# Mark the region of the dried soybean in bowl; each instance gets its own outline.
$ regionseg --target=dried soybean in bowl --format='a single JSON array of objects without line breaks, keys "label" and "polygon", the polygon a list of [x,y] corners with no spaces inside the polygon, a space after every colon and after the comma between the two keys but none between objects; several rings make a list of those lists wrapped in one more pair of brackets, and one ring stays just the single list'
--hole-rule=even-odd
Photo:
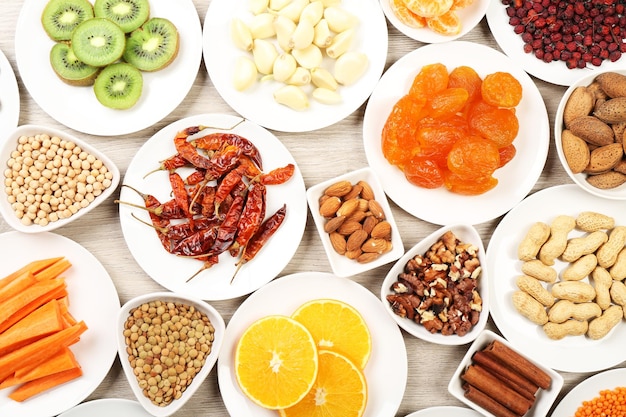
[{"label": "dried soybean in bowl", "polygon": [[193,306],[178,302],[156,300],[144,303],[130,311],[124,327],[123,334],[125,338],[127,356],[142,392],[153,404],[163,407],[180,398],[195,377],[200,371],[212,349],[215,330],[208,316]]}]

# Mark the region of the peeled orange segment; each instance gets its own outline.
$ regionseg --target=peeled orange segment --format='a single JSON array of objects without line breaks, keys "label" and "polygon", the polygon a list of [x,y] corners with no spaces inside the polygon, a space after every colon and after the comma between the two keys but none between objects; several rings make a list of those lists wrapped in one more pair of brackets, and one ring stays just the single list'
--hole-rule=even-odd
[{"label": "peeled orange segment", "polygon": [[474,0],[453,0],[453,4],[451,8],[451,10],[457,10],[462,9],[471,5],[474,3]]},{"label": "peeled orange segment", "polygon": [[313,387],[303,400],[291,407],[279,410],[280,417],[361,417],[364,413],[366,407],[368,394],[366,380],[361,370],[346,357],[336,352],[328,350],[319,350],[319,372]]},{"label": "peeled orange segment", "polygon": [[257,320],[248,327],[237,344],[235,356],[235,372],[240,388],[254,403],[269,409],[278,409],[290,407],[298,402],[310,391],[318,372],[318,352],[312,335],[302,324],[286,316],[270,315]]},{"label": "peeled orange segment", "polygon": [[414,13],[425,18],[431,18],[435,17],[440,16],[449,11],[453,4],[453,0],[405,0],[405,3],[408,9]]},{"label": "peeled orange segment", "polygon": [[452,35],[456,35],[460,33],[462,29],[462,24],[461,20],[455,11],[450,10],[442,15],[427,19],[427,25],[430,29],[439,34],[451,36]]},{"label": "peeled orange segment", "polygon": [[293,314],[292,318],[303,324],[311,333],[318,348],[332,350],[346,356],[360,368],[364,368],[370,356],[372,343],[369,328],[360,313],[352,306],[342,301],[330,299],[316,299],[308,302],[299,307]]},{"label": "peeled orange segment", "polygon": [[389,0],[390,7],[394,15],[404,24],[410,27],[415,28],[422,28],[426,26],[426,20],[425,18],[414,13],[406,7],[405,0]]}]

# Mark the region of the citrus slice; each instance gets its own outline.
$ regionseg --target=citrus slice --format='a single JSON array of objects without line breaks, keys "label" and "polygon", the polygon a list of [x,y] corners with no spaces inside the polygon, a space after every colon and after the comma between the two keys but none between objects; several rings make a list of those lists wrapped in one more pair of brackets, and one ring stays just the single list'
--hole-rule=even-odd
[{"label": "citrus slice", "polygon": [[390,0],[390,7],[395,16],[404,24],[410,27],[415,28],[422,28],[426,26],[426,20],[425,18],[414,13],[406,7],[405,0]]},{"label": "citrus slice", "polygon": [[432,30],[437,33],[444,35],[455,35],[460,33],[462,29],[462,25],[461,20],[457,14],[453,10],[449,10],[449,11],[439,16],[434,17],[427,20],[427,26]]},{"label": "citrus slice", "polygon": [[408,9],[414,13],[425,18],[431,18],[435,17],[440,16],[449,11],[453,4],[453,0],[405,0],[405,3]]},{"label": "citrus slice", "polygon": [[332,350],[346,356],[362,370],[365,366],[371,354],[371,334],[363,318],[355,308],[344,302],[332,299],[316,299],[303,304],[293,313],[292,318],[303,324],[311,333],[318,348]]},{"label": "citrus slice", "polygon": [[322,349],[318,351],[319,357],[319,369],[317,378],[310,392],[299,402],[293,406],[279,411],[280,417],[361,417],[365,410],[368,395],[366,381],[362,371],[345,356],[333,351]]},{"label": "citrus slice", "polygon": [[269,409],[287,408],[299,402],[310,390],[315,380],[318,369],[318,354],[314,339],[309,331],[300,323],[286,316],[270,315],[257,320],[246,329],[236,347],[235,360],[235,372],[240,388],[256,404]]}]

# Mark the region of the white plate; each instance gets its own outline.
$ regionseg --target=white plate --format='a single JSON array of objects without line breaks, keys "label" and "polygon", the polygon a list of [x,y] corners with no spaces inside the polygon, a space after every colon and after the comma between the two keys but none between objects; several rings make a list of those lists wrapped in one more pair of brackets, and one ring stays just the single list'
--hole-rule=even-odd
[{"label": "white plate", "polygon": [[[403,209],[418,218],[439,225],[458,223],[477,224],[491,220],[503,214],[524,198],[534,185],[542,172],[547,156],[550,139],[549,121],[543,98],[531,78],[509,58],[494,49],[476,43],[461,41],[453,41],[442,44],[432,44],[420,47],[401,58],[387,70],[369,99],[364,116],[363,129],[364,147],[368,163],[378,175],[388,196]],[[386,160],[381,151],[381,132],[391,110],[397,101],[408,92],[414,78],[423,66],[432,63],[442,63],[450,70],[461,65],[471,66],[483,79],[487,74],[497,71],[508,71],[519,80],[523,88],[523,97],[516,109],[520,126],[518,136],[513,143],[518,150],[514,159],[493,174],[499,181],[497,187],[479,196],[467,196],[451,193],[443,187],[436,189],[420,188],[409,183],[401,170]]]},{"label": "white plate", "polygon": [[606,70],[624,68],[624,57],[614,63],[606,60],[598,67],[591,65],[585,68],[568,69],[565,62],[561,61],[555,61],[548,63],[536,58],[534,54],[524,52],[523,48],[524,44],[520,35],[514,33],[513,28],[509,23],[509,18],[506,13],[506,6],[499,0],[493,0],[487,10],[486,17],[490,30],[501,49],[511,58],[518,63],[530,74],[544,81],[554,84],[564,86],[568,86],[582,77],[598,69]]},{"label": "white plate", "polygon": [[117,291],[109,275],[100,262],[89,252],[79,244],[63,236],[48,232],[35,235],[12,231],[0,235],[0,249],[3,261],[0,265],[0,276],[5,276],[33,260],[60,256],[64,256],[73,264],[65,273],[70,302],[69,311],[78,320],[83,320],[89,328],[81,336],[81,340],[70,347],[82,367],[83,375],[76,379],[21,403],[16,402],[8,398],[11,389],[0,390],[0,408],[4,416],[37,417],[55,416],[81,402],[94,391],[103,380],[109,371],[117,354],[116,331],[116,316],[120,306]]},{"label": "white plate", "polygon": [[5,136],[3,135],[18,126],[20,110],[20,99],[18,86],[12,66],[2,51],[0,51],[0,135]]},{"label": "white plate", "polygon": [[436,32],[427,27],[421,28],[412,28],[400,21],[391,8],[390,3],[391,0],[380,0],[380,4],[389,22],[401,32],[405,35],[415,40],[426,43],[441,43],[455,40],[463,36],[469,32],[481,21],[485,14],[490,2],[489,0],[474,0],[471,5],[455,11],[462,23],[462,28],[459,34],[453,35],[444,35]]},{"label": "white plate", "polygon": [[101,399],[89,401],[81,404],[59,415],[58,417],[81,417],[85,416],[96,417],[108,417],[116,415],[126,417],[151,417],[151,414],[147,413],[137,401],[123,399],[111,398],[109,399]]},{"label": "white plate", "polygon": [[[252,55],[235,48],[230,36],[230,22],[236,16],[247,22],[252,15],[248,10],[246,1],[216,0],[210,2],[204,22],[203,43],[204,61],[211,79],[219,94],[238,114],[260,125],[272,130],[288,132],[300,132],[316,130],[333,124],[347,117],[362,105],[375,87],[384,69],[388,47],[388,35],[385,17],[377,0],[343,0],[341,6],[358,17],[359,23],[357,34],[352,45],[352,50],[364,52],[368,56],[369,64],[367,71],[355,84],[348,86],[340,86],[338,90],[344,101],[336,105],[325,105],[310,99],[310,108],[303,111],[296,111],[274,102],[273,92],[284,84],[273,81],[258,82],[251,88],[243,92],[236,91],[232,86],[232,75],[236,59],[240,56]],[[332,70],[332,61],[327,59],[322,66]]]},{"label": "white plate", "polygon": [[[258,255],[240,269],[233,283],[229,283],[234,272],[236,259],[225,253],[220,256],[219,263],[204,271],[189,282],[185,282],[201,267],[202,263],[193,259],[185,259],[165,252],[154,230],[134,218],[132,213],[149,223],[149,217],[145,211],[120,204],[120,220],[125,240],[134,258],[149,276],[169,290],[205,300],[217,300],[235,298],[249,293],[270,281],[278,275],[291,259],[299,245],[306,225],[307,209],[304,181],[295,161],[285,146],[270,132],[249,121],[240,123],[242,119],[236,116],[217,114],[207,114],[194,116],[176,121],[160,130],[141,147],[129,165],[123,183],[131,186],[144,193],[154,194],[162,203],[171,198],[167,171],[156,172],[144,178],[147,173],[157,168],[160,162],[176,153],[173,140],[177,132],[191,126],[202,125],[227,128],[239,124],[231,131],[252,141],[259,149],[263,159],[264,173],[292,162],[297,168],[292,178],[284,184],[268,186],[266,216],[271,215],[283,205],[287,205],[287,214],[283,223]],[[120,200],[143,205],[142,199],[126,187],[121,187]],[[208,133],[209,129],[205,129],[198,136]]]},{"label": "white plate", "polygon": [[34,0],[25,2],[18,18],[15,36],[15,46],[17,66],[25,86],[33,98],[44,111],[57,121],[75,130],[94,135],[109,136],[128,134],[144,129],[160,121],[176,108],[187,95],[199,71],[202,52],[202,31],[198,14],[192,0],[183,0],[173,3],[167,0],[150,0],[151,16],[168,18],[177,26],[180,38],[180,47],[178,55],[171,65],[154,73],[143,73],[144,83],[143,93],[138,103],[129,110],[116,110],[108,108],[99,103],[91,87],[78,87],[67,85],[56,76],[49,63],[49,53],[54,43],[46,34],[41,25],[41,13],[48,0]]},{"label": "white plate", "polygon": [[418,411],[412,413],[406,416],[407,417],[474,417],[481,417],[481,414],[473,410],[467,408],[451,406],[438,406],[428,408]]},{"label": "white plate", "polygon": [[354,281],[327,273],[313,272],[305,272],[282,277],[259,289],[243,302],[228,323],[218,363],[218,380],[221,394],[230,415],[241,417],[274,417],[276,412],[261,408],[246,397],[239,388],[233,368],[236,345],[240,337],[248,326],[257,319],[272,314],[281,314],[290,315],[301,305],[307,301],[320,298],[333,298],[350,304],[362,314],[372,335],[372,353],[364,371],[368,386],[368,400],[366,409],[363,417],[393,416],[397,412],[406,388],[407,368],[406,350],[400,330],[383,310],[379,300],[367,289]]},{"label": "white plate", "polygon": [[[595,211],[614,217],[616,225],[626,225],[626,214],[623,209],[623,202],[605,199],[591,195],[573,184],[542,189],[528,197],[508,213],[501,221],[492,236],[487,249],[487,267],[490,275],[499,278],[490,280],[491,306],[491,315],[502,334],[516,349],[554,369],[567,372],[594,372],[608,368],[624,361],[625,357],[623,346],[626,342],[626,323],[621,323],[604,338],[594,341],[584,336],[569,336],[559,340],[550,340],[544,333],[542,329],[519,314],[512,305],[511,295],[517,288],[514,280],[521,274],[521,263],[517,256],[517,248],[532,224],[538,221],[542,221],[548,224],[558,215],[563,214],[575,217],[582,211]],[[558,260],[554,267],[558,272],[565,267],[565,263]],[[572,231],[569,236],[574,237],[582,234]]]},{"label": "white plate", "polygon": [[619,368],[606,371],[589,377],[574,387],[560,402],[551,415],[551,417],[569,417],[574,416],[577,409],[581,406],[583,401],[589,401],[600,395],[600,391],[605,390],[612,390],[616,388],[625,386],[626,374],[626,368]]}]

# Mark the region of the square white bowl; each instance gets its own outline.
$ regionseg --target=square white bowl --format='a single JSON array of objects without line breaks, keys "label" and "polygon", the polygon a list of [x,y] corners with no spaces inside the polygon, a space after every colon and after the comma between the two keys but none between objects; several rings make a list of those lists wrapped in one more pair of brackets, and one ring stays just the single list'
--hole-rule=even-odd
[{"label": "square white bowl", "polygon": [[[432,343],[447,345],[459,345],[471,343],[484,329],[487,323],[489,314],[489,291],[485,252],[481,237],[478,232],[473,226],[464,224],[457,224],[442,227],[423,239],[405,253],[394,265],[389,271],[382,284],[380,298],[385,308],[399,326],[413,336]],[[403,272],[408,261],[419,254],[425,254],[429,249],[436,242],[448,231],[452,231],[461,242],[473,244],[478,250],[478,258],[482,269],[477,288],[482,299],[482,310],[478,321],[469,332],[462,336],[454,335],[444,335],[440,333],[431,333],[422,325],[410,319],[400,316],[394,312],[386,296],[392,294],[391,285],[398,280],[398,275]]]},{"label": "square white bowl", "polygon": [[[51,222],[44,226],[36,224],[24,225],[17,216],[7,198],[4,186],[0,192],[0,213],[8,224],[14,229],[26,233],[35,233],[48,232],[68,224],[85,215],[110,197],[116,189],[120,180],[120,172],[116,165],[104,154],[89,144],[68,132],[46,126],[32,125],[22,125],[5,135],[0,145],[0,162],[3,171],[8,168],[7,163],[11,156],[12,152],[16,150],[19,138],[23,136],[34,136],[40,134],[47,134],[51,137],[56,136],[61,139],[73,142],[83,150],[94,156],[101,161],[112,174],[111,185],[107,188],[88,205],[69,217]],[[3,173],[3,182],[5,178]]]},{"label": "square white bowl", "polygon": [[593,71],[582,77],[568,87],[560,101],[555,115],[554,126],[554,132],[555,144],[558,156],[562,166],[574,183],[576,183],[580,188],[593,195],[604,198],[618,200],[626,200],[626,183],[617,187],[609,189],[601,189],[593,186],[586,181],[588,174],[582,173],[574,174],[570,168],[565,158],[563,151],[561,135],[564,129],[563,114],[565,106],[570,97],[576,88],[583,86],[589,86],[599,74],[606,72],[612,72],[626,75],[626,69],[612,69],[614,70]]},{"label": "square white bowl", "polygon": [[[376,175],[371,168],[366,167],[336,177],[310,187],[306,193],[309,207],[331,267],[335,275],[342,277],[352,276],[375,268],[397,260],[405,250],[389,204],[381,184]],[[326,188],[335,183],[344,179],[354,184],[361,180],[366,181],[371,187],[374,193],[375,199],[381,206],[385,214],[386,220],[391,224],[391,237],[392,249],[371,262],[361,263],[337,253],[332,246],[328,233],[325,232],[324,227],[326,220],[319,212],[320,205],[319,200]]]},{"label": "square white bowl", "polygon": [[[215,308],[202,300],[170,292],[155,292],[136,297],[126,302],[119,311],[117,323],[117,336],[118,352],[124,373],[135,396],[144,409],[154,417],[165,417],[176,413],[195,393],[209,374],[215,365],[224,339],[225,325],[223,318]],[[205,359],[205,363],[180,398],[174,400],[166,406],[160,407],[156,405],[144,395],[138,383],[128,358],[126,342],[123,333],[125,324],[130,312],[134,308],[151,301],[175,302],[194,307],[201,312],[206,314],[214,328],[214,338],[211,351]]]},{"label": "square white bowl", "polygon": [[547,415],[549,410],[555,402],[564,384],[564,379],[560,374],[536,361],[529,358],[518,351],[505,339],[491,331],[485,329],[476,339],[472,344],[461,361],[459,366],[453,375],[448,386],[448,391],[455,397],[470,407],[489,417],[495,417],[494,415],[466,398],[464,395],[463,382],[461,375],[472,362],[472,358],[475,352],[481,350],[495,340],[512,349],[547,373],[552,379],[550,387],[545,390],[540,388],[537,394],[535,403],[525,415],[525,417],[542,417]]}]

